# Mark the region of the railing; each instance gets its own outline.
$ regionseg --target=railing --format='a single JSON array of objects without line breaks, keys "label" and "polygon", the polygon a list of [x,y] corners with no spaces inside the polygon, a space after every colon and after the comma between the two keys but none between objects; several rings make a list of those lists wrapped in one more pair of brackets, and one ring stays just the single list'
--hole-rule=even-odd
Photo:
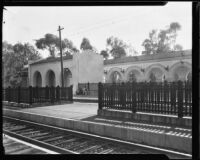
[{"label": "railing", "polygon": [[2,93],[3,93],[2,97],[3,101],[13,102],[20,103],[25,103],[29,104],[36,103],[43,103],[48,102],[52,103],[62,101],[73,101],[73,90],[72,92],[73,87],[72,86],[68,87],[58,87],[60,86],[54,87],[33,87],[31,86],[27,88],[21,87],[13,88],[9,87],[5,89],[4,88]]},{"label": "railing", "polygon": [[98,83],[78,83],[78,86],[79,92],[76,93],[79,95],[85,95],[94,97],[98,97]]},{"label": "railing", "polygon": [[106,109],[106,108],[118,110],[126,110],[134,112],[145,112],[163,114],[178,115],[178,117],[188,116],[192,116],[192,86],[191,82],[184,82],[178,81],[180,82],[175,82],[155,83],[151,82],[149,83],[143,82],[137,83],[107,84],[103,84],[99,83],[99,109]]}]

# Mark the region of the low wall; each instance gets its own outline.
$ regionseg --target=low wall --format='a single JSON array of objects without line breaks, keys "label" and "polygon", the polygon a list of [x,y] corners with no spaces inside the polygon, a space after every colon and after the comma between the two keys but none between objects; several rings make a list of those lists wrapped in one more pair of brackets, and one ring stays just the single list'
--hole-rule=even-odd
[{"label": "low wall", "polygon": [[180,118],[167,115],[153,115],[144,113],[137,113],[125,112],[113,110],[101,109],[103,110],[98,110],[98,115],[101,116],[113,118],[127,119],[143,121],[145,122],[145,121],[149,123],[165,124],[175,126],[187,127],[192,128],[192,118]]},{"label": "low wall", "polygon": [[63,101],[51,103],[50,102],[38,103],[34,103],[30,105],[31,104],[23,103],[19,103],[13,102],[3,101],[2,104],[3,102],[3,106],[8,106],[15,107],[24,108],[39,107],[43,106],[58,105],[70,103],[74,103],[73,102],[67,101]]},{"label": "low wall", "polygon": [[83,121],[72,119],[65,119],[57,117],[45,116],[46,115],[35,114],[24,112],[17,110],[4,109],[3,111],[3,115],[30,121],[48,125],[65,128],[83,132],[95,134],[97,135],[110,137],[138,143],[143,144],[174,150],[191,154],[192,152],[192,138],[175,136],[175,135],[162,134],[153,132],[154,133],[143,130],[139,130],[134,128],[125,128],[117,126],[97,123],[95,122]]},{"label": "low wall", "polygon": [[33,105],[22,103],[11,102],[3,101],[2,104],[3,102],[3,106],[9,106],[14,107],[27,108],[31,107]]}]

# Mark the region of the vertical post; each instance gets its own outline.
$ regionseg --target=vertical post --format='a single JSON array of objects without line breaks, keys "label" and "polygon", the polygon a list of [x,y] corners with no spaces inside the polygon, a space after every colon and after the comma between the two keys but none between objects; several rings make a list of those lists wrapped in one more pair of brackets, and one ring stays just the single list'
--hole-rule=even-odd
[{"label": "vertical post", "polygon": [[125,97],[126,99],[125,95],[126,97],[125,92],[124,86],[125,88],[124,82],[122,82],[121,87],[120,85],[121,90],[120,103],[121,101],[122,108],[126,109],[125,108]]},{"label": "vertical post", "polygon": [[34,97],[38,103],[39,101],[40,103],[40,98],[38,94],[38,86],[36,86],[35,89],[35,93]]},{"label": "vertical post", "polygon": [[88,81],[88,88],[87,86],[89,92],[90,89],[89,84],[89,83]]},{"label": "vertical post", "polygon": [[32,105],[32,86],[29,86],[29,104]]},{"label": "vertical post", "polygon": [[110,103],[112,109],[114,106],[113,98],[114,90],[114,86],[115,85],[111,84],[110,95],[111,93],[111,105]]},{"label": "vertical post", "polygon": [[[164,96],[164,103],[161,108],[160,113],[162,114],[164,109],[168,108],[166,107],[168,102],[167,97],[167,90],[168,84],[165,80],[164,82],[163,90],[164,94],[163,92]],[[171,101],[171,105],[172,104],[172,100],[169,101]],[[172,98],[174,98],[173,96]],[[172,105],[170,106],[172,107]],[[169,112],[168,111],[168,113],[169,113]]]},{"label": "vertical post", "polygon": [[102,110],[102,84],[103,83],[99,82],[98,87],[98,104],[99,110]]},{"label": "vertical post", "polygon": [[176,89],[176,83],[175,82],[171,82],[170,85],[170,102],[171,102],[170,106],[169,113],[173,114],[172,110],[173,110],[174,107],[175,109],[176,105],[176,91],[177,87]]},{"label": "vertical post", "polygon": [[58,31],[59,31],[60,45],[60,53],[61,67],[61,78],[62,86],[60,87],[64,87],[64,83],[63,72],[63,65],[62,52],[62,47],[61,34],[61,30],[65,29],[63,27],[62,29],[59,25]]},{"label": "vertical post", "polygon": [[132,85],[132,112],[135,113],[136,111],[136,84],[133,80]]},{"label": "vertical post", "polygon": [[60,89],[59,84],[56,88],[56,99],[59,103],[60,101]]},{"label": "vertical post", "polygon": [[55,99],[54,94],[54,87],[52,85],[51,90],[51,103],[54,103],[54,97]]},{"label": "vertical post", "polygon": [[45,95],[46,103],[49,98],[49,89],[47,85],[45,88]]},{"label": "vertical post", "polygon": [[20,102],[20,96],[21,98],[20,93],[20,86],[18,86],[18,105]]},{"label": "vertical post", "polygon": [[70,99],[69,99],[72,103],[73,101],[73,85],[71,85],[69,89],[70,93],[69,91],[70,95],[69,93]]},{"label": "vertical post", "polygon": [[178,117],[181,118],[183,117],[183,85],[181,81],[178,81]]}]

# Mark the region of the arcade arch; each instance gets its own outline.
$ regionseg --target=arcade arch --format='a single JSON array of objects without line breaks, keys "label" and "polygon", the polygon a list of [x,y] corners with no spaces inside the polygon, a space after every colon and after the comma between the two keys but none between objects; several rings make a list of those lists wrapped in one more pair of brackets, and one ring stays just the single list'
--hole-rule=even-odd
[{"label": "arcade arch", "polygon": [[56,85],[56,79],[55,74],[53,70],[48,70],[46,74],[46,85],[50,87],[53,86],[55,87]]},{"label": "arcade arch", "polygon": [[187,80],[191,82],[192,80],[192,72],[189,72],[187,76]]},{"label": "arcade arch", "polygon": [[112,74],[110,76],[111,83],[120,83],[122,80],[122,78],[119,72],[117,71],[116,71],[112,72]]},{"label": "arcade arch", "polygon": [[150,66],[149,66],[147,70],[146,71],[146,80],[149,81],[157,82],[161,82],[165,80],[166,72],[163,65],[159,64],[154,64]]},{"label": "arcade arch", "polygon": [[185,62],[183,63],[180,62],[175,64],[170,68],[171,73],[172,81],[176,81],[180,80],[183,81],[187,81],[188,79],[190,80],[192,79],[191,66],[190,64]]},{"label": "arcade arch", "polygon": [[115,82],[116,83],[122,82],[123,80],[123,76],[121,72],[121,69],[117,67],[111,69],[110,70],[107,75],[106,82],[111,83]]},{"label": "arcade arch", "polygon": [[37,70],[34,74],[33,79],[33,86],[36,87],[37,86],[38,87],[42,87],[42,77],[40,72],[38,71]]},{"label": "arcade arch", "polygon": [[126,81],[131,82],[135,81],[136,82],[141,81],[142,76],[142,72],[141,72],[139,67],[133,66],[128,68],[127,69],[125,75]]},{"label": "arcade arch", "polygon": [[[64,87],[70,87],[68,86],[72,85],[72,75],[71,71],[67,68],[64,68],[63,79],[64,77]],[[60,78],[61,83],[59,84],[62,84],[62,79]]]}]

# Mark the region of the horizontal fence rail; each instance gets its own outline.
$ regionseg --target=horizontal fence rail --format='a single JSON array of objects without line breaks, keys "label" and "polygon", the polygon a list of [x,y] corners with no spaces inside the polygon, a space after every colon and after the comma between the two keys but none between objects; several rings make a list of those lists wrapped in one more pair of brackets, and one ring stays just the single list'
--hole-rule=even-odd
[{"label": "horizontal fence rail", "polygon": [[184,116],[192,116],[192,86],[191,82],[183,82],[180,81],[176,82],[162,82],[158,83],[152,82],[146,83],[148,82],[141,82],[137,83],[135,82],[131,83],[113,84],[106,84],[99,83],[98,90],[99,105],[99,109],[104,109],[109,108],[107,109],[123,110],[132,111],[133,113],[138,112],[143,112],[163,114],[177,115],[181,118]]},{"label": "horizontal fence rail", "polygon": [[54,87],[34,87],[30,86],[27,88],[21,87],[13,88],[9,87],[2,90],[3,95],[2,96],[3,101],[13,102],[20,103],[32,104],[35,103],[44,103],[48,102],[51,103],[63,101],[73,101],[73,86],[67,87],[58,87],[60,86]]}]

